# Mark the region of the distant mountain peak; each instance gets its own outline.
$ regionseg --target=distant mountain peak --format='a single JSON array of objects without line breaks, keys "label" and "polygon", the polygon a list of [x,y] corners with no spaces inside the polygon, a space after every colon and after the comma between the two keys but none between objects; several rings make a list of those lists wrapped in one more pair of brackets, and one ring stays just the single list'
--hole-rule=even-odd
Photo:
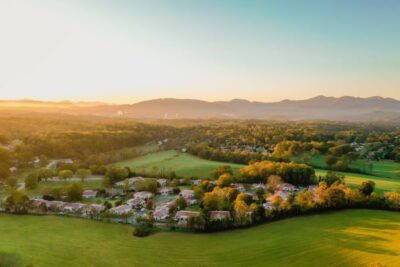
[{"label": "distant mountain peak", "polygon": [[291,100],[287,99],[277,102],[260,102],[243,99],[234,99],[227,101],[217,101],[213,102],[193,99],[161,98],[142,101],[134,104],[114,105],[106,104],[98,105],[82,102],[51,102],[32,100],[0,100],[0,108],[7,110],[16,107],[20,110],[32,111],[65,112],[69,114],[80,114],[102,116],[122,116],[130,118],[171,119],[207,119],[211,118],[226,119],[268,119],[277,120],[281,119],[288,120],[358,120],[369,121],[373,120],[386,121],[390,118],[400,118],[400,101],[395,99],[376,96],[365,98],[350,96],[335,97],[320,95],[312,98],[301,100]]},{"label": "distant mountain peak", "polygon": [[228,102],[230,102],[235,103],[233,102],[240,103],[251,103],[251,101],[244,99],[233,99]]}]

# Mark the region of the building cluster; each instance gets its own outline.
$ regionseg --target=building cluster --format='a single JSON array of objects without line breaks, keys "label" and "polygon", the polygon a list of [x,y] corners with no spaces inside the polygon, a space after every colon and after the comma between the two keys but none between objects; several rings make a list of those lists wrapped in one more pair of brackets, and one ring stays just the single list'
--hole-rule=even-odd
[{"label": "building cluster", "polygon": [[51,213],[61,215],[76,215],[84,217],[90,217],[99,215],[106,210],[105,205],[90,203],[91,204],[76,203],[72,203],[60,201],[51,201],[40,199],[30,199],[29,207],[30,211],[38,213]]},{"label": "building cluster", "polygon": [[[60,201],[50,201],[37,198],[30,200],[30,212],[70,215],[91,218],[102,215],[122,221],[126,223],[135,223],[137,218],[151,214],[155,220],[160,223],[164,223],[168,220],[173,220],[178,225],[182,226],[188,222],[189,218],[202,215],[196,208],[188,210],[179,210],[177,199],[182,197],[188,206],[199,204],[199,199],[196,198],[194,190],[185,188],[178,193],[173,187],[169,186],[168,180],[164,179],[157,179],[158,186],[156,194],[145,191],[134,192],[125,190],[118,187],[128,185],[133,188],[136,182],[145,180],[145,178],[139,177],[132,177],[123,182],[116,183],[117,188],[108,188],[100,195],[99,191],[90,189],[84,190],[83,195],[85,202],[97,200],[102,201],[100,198],[104,196],[104,200],[118,203],[116,207],[106,208],[107,205],[97,204],[71,203]],[[267,210],[273,210],[277,198],[284,202],[291,195],[307,189],[314,193],[318,186],[314,185],[308,187],[300,188],[288,183],[281,183],[276,187],[274,191],[265,198],[263,202],[263,207]],[[240,192],[251,196],[254,199],[259,198],[257,192],[260,188],[264,192],[268,192],[268,185],[261,183],[247,184],[237,183],[233,183],[229,186],[236,189]],[[207,218],[211,221],[232,221],[234,214],[226,210],[215,210],[209,212]],[[192,185],[200,185],[203,180],[193,180]]]}]

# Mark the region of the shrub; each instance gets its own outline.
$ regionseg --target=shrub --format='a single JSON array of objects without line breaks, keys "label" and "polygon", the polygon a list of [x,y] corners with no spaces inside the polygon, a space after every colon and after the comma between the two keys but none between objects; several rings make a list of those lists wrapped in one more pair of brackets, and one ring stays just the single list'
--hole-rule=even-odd
[{"label": "shrub", "polygon": [[141,226],[136,227],[133,232],[133,235],[137,237],[145,237],[150,235],[153,231],[153,229],[141,225]]}]

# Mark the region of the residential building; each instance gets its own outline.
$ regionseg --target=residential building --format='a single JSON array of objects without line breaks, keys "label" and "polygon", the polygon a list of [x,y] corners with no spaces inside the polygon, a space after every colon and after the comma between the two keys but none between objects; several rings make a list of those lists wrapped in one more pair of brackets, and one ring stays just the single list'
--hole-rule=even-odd
[{"label": "residential building", "polygon": [[92,198],[96,198],[96,197],[98,193],[98,191],[94,190],[84,190],[83,194],[82,195],[83,198],[88,198],[86,199]]},{"label": "residential building", "polygon": [[162,187],[164,188],[160,188],[157,190],[159,194],[164,195],[168,195],[173,193],[173,188],[171,187]]},{"label": "residential building", "polygon": [[184,211],[180,211],[176,212],[175,219],[176,220],[178,224],[183,224],[187,223],[188,219],[191,217],[193,217],[200,216],[200,212],[192,211],[188,211],[182,210]]},{"label": "residential building", "polygon": [[85,204],[79,203],[66,203],[63,208],[63,211],[66,212],[72,213],[76,213],[85,206],[83,205]]},{"label": "residential building", "polygon": [[132,210],[132,206],[127,204],[123,204],[125,205],[121,205],[114,208],[110,209],[110,213],[112,213],[118,215],[122,215],[130,213]]},{"label": "residential building", "polygon": [[231,215],[229,211],[211,211],[209,212],[210,220],[215,221],[227,220],[231,220]]}]

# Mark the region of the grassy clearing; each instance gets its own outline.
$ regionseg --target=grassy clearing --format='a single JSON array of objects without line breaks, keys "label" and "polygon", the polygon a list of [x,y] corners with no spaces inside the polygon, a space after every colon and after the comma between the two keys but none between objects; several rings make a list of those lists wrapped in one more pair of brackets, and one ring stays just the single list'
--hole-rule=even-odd
[{"label": "grassy clearing", "polygon": [[[366,173],[376,176],[389,178],[396,179],[400,180],[400,177],[396,176],[396,171],[400,169],[400,163],[395,162],[386,160],[380,161],[371,161],[371,162],[364,160],[358,160],[352,164],[351,167],[359,169]],[[314,166],[324,169],[327,167],[325,161],[326,157],[322,155],[316,155],[318,156],[311,157],[308,162]],[[298,162],[302,162],[302,159],[298,158],[297,156],[292,159]]]},{"label": "grassy clearing", "polygon": [[364,210],[349,210],[329,214],[295,218],[242,230],[208,234],[197,234],[164,232],[145,238],[132,237],[132,228],[128,226],[108,224],[78,219],[55,217],[0,215],[0,225],[1,233],[0,252],[19,254],[25,263],[33,263],[36,267],[57,266],[203,266],[368,266],[372,263],[378,262],[387,266],[397,266],[400,260],[400,213]]},{"label": "grassy clearing", "polygon": [[207,178],[210,176],[210,172],[222,165],[230,165],[233,169],[236,175],[238,174],[238,170],[245,165],[204,160],[186,153],[181,153],[171,150],[169,151],[164,151],[153,153],[134,159],[121,162],[114,164],[122,167],[126,166],[139,173],[145,173],[150,174],[157,173],[160,171],[168,172],[169,171],[175,171],[178,176],[185,176],[192,177]]}]

